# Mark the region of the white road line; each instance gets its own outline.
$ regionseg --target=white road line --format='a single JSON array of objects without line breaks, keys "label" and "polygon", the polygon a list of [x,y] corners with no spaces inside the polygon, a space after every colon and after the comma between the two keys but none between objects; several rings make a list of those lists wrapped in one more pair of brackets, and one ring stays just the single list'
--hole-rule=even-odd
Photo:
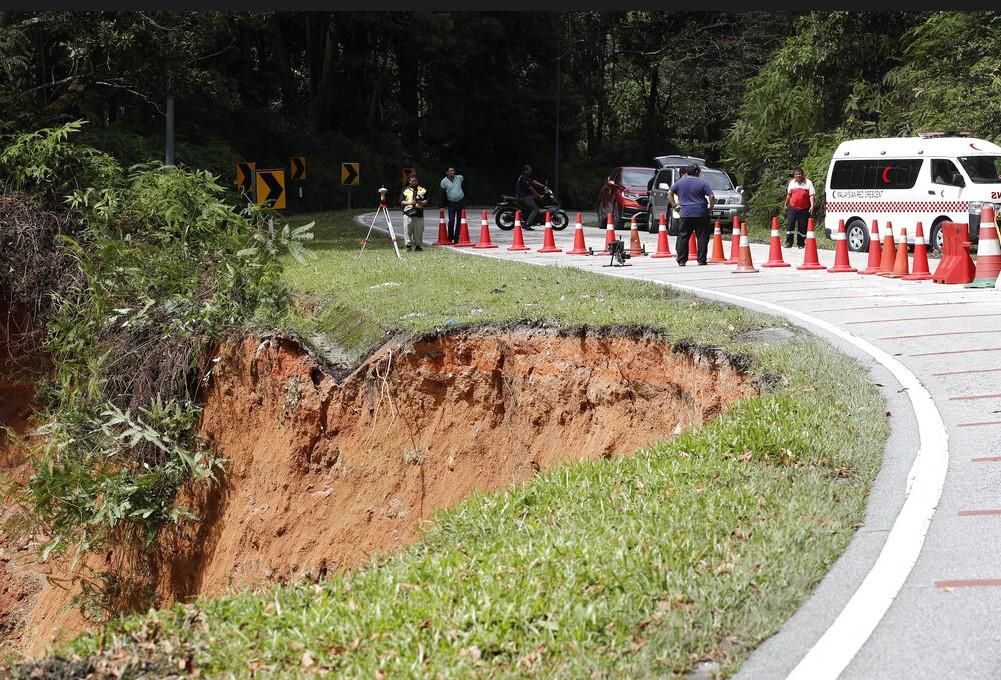
[{"label": "white road line", "polygon": [[[828,322],[788,307],[739,295],[672,282],[654,281],[659,284],[767,309],[794,318],[832,334],[862,350],[892,373],[907,393],[918,423],[919,448],[907,478],[904,502],[871,569],[835,620],[790,673],[785,680],[836,680],[868,639],[892,603],[911,571],[919,555],[943,489],[949,460],[948,439],[943,419],[931,396],[913,373],[893,357],[869,342]],[[639,277],[607,271],[597,271],[603,275],[635,280]],[[501,254],[475,252],[471,254],[504,259],[511,259]],[[550,266],[545,262],[519,260],[542,266]]]}]

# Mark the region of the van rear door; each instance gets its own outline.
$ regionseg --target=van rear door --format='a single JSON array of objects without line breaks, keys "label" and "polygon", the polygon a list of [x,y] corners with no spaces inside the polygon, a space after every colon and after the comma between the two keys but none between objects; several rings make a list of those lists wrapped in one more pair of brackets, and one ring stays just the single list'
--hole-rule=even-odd
[{"label": "van rear door", "polygon": [[650,218],[648,224],[651,232],[658,230],[661,215],[665,215],[667,221],[669,233],[677,233],[672,228],[668,207],[667,190],[674,182],[674,168],[665,168],[657,171],[650,193],[649,212]]}]

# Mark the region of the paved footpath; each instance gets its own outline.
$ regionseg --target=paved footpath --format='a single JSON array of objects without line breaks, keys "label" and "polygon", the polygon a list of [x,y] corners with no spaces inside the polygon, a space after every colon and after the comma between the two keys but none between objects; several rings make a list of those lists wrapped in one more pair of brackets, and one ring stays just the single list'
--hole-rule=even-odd
[{"label": "paved footpath", "polygon": [[[734,274],[732,265],[678,266],[674,259],[633,258],[629,267],[605,267],[611,258],[539,253],[543,231],[525,232],[529,252],[506,252],[513,233],[497,230],[491,216],[490,234],[498,249],[454,249],[462,253],[553,266],[571,266],[605,275],[653,281],[709,298],[779,315],[825,338],[865,365],[889,402],[891,433],[880,472],[869,497],[864,524],[813,594],[779,632],[759,647],[736,677],[740,680],[802,679],[887,680],[1001,679],[1001,310],[1001,291],[824,271],[799,271],[803,250],[783,249],[788,268],[761,268],[768,257],[768,245],[752,244],[752,258],[760,273]],[[588,247],[603,249],[604,230],[584,229]],[[557,247],[572,249],[573,225],[555,235]],[[437,238],[437,220],[433,211],[427,214],[425,234],[430,244]],[[480,218],[470,213],[469,230],[474,243],[479,240]],[[656,236],[640,231],[641,239],[650,253],[656,250]],[[862,270],[868,262],[865,254],[851,253],[852,265]],[[820,264],[833,265],[834,251],[819,252]],[[366,227],[372,223],[372,213],[357,218]],[[396,212],[393,227],[401,234],[401,216]],[[628,229],[616,233],[628,244]]]}]

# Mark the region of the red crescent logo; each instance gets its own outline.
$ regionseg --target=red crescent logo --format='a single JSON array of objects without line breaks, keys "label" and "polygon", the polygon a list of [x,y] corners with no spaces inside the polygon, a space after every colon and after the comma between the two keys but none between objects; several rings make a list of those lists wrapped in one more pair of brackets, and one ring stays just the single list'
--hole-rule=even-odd
[{"label": "red crescent logo", "polygon": [[972,143],[970,143],[969,146],[974,149],[979,151],[980,149],[977,147]]},{"label": "red crescent logo", "polygon": [[888,183],[891,181],[890,180],[887,176],[891,169],[891,168],[892,167],[889,166],[885,167],[882,173],[882,178],[884,183]]}]

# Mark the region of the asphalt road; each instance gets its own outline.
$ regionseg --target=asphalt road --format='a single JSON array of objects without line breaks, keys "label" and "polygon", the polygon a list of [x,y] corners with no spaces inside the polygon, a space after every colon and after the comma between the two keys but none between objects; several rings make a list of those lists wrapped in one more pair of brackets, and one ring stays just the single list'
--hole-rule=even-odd
[{"label": "asphalt road", "polygon": [[[865,365],[887,399],[892,430],[881,468],[868,502],[864,524],[811,597],[774,637],[761,644],[737,676],[738,680],[776,679],[915,680],[996,680],[1001,677],[1001,485],[1001,291],[844,273],[797,270],[804,252],[794,248],[783,253],[789,268],[762,268],[770,253],[766,244],[750,244],[757,273],[734,275],[732,265],[678,266],[674,259],[632,258],[628,267],[605,267],[611,258],[540,253],[543,231],[525,233],[530,252],[508,253],[512,232],[501,232],[490,223],[490,232],[497,249],[454,249],[463,253],[551,266],[571,266],[606,275],[655,281],[713,299],[777,314],[827,339]],[[587,245],[601,251],[604,241],[600,229],[584,229]],[[573,226],[555,235],[558,248],[571,249]],[[430,244],[437,236],[437,221],[429,215],[424,235]],[[470,212],[469,230],[473,241],[479,241],[480,221]],[[640,237],[650,253],[655,251],[656,236],[641,231]],[[865,268],[867,254],[850,253],[852,266]],[[834,251],[820,250],[820,264],[833,265]],[[401,228],[399,213],[392,215],[397,229]],[[358,218],[367,227],[371,214]]]}]

